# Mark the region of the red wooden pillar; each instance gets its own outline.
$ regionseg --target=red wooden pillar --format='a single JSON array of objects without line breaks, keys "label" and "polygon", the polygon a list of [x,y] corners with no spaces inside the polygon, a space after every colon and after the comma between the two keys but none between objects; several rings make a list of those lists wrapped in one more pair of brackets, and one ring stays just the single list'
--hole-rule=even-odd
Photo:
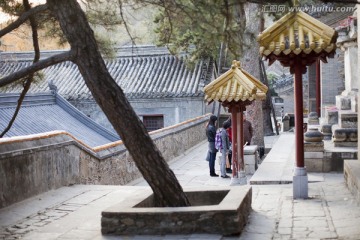
[{"label": "red wooden pillar", "polygon": [[234,106],[233,105],[230,109],[231,113],[232,135],[232,175],[233,178],[237,178],[238,176],[239,167],[238,158],[238,140],[237,142],[238,136],[238,130],[237,125],[238,127],[237,120],[237,108]]},{"label": "red wooden pillar", "polygon": [[243,120],[243,108],[240,108],[238,114],[238,122],[237,122],[239,130],[239,136],[238,140],[239,144],[238,143],[239,153],[239,170],[244,170],[244,146],[243,148],[244,142],[244,137]]},{"label": "red wooden pillar", "polygon": [[296,158],[296,166],[299,167],[303,168],[304,166],[304,144],[303,121],[303,100],[302,77],[302,69],[303,67],[301,63],[301,60],[300,60],[296,62],[295,69],[295,75],[294,86],[295,94],[294,92],[295,108],[295,134]]},{"label": "red wooden pillar", "polygon": [[233,140],[232,145],[232,168],[233,166],[232,176],[238,178],[238,172],[244,170],[244,147],[243,149],[244,141],[243,118],[243,112],[246,109],[244,105],[240,104],[234,104],[228,109],[231,113],[232,125],[232,138]]},{"label": "red wooden pillar", "polygon": [[320,59],[317,59],[316,62],[316,111],[319,118],[321,117],[321,81],[320,64]]}]

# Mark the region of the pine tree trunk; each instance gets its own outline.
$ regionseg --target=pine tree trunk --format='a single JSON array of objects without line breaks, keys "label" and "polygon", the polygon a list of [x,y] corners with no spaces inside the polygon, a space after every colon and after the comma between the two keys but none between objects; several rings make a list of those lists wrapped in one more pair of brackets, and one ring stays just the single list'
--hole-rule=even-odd
[{"label": "pine tree trunk", "polygon": [[[271,101],[272,101],[269,83],[266,74],[266,70],[263,61],[260,61],[261,57],[259,58],[260,72],[260,76],[264,79],[262,79],[264,84],[268,87],[268,91],[266,95],[266,99],[267,100],[263,101],[262,107],[264,118],[263,124],[264,126],[264,136],[269,136],[274,135],[274,131],[271,119],[273,111],[272,106],[273,108]],[[265,23],[264,14],[263,12],[260,12],[259,18],[260,18],[259,32],[265,31],[264,27]],[[276,126],[276,119],[274,119],[275,123],[275,128]],[[278,130],[276,129],[277,134],[278,134]]]},{"label": "pine tree trunk", "polygon": [[266,95],[266,99],[262,104],[263,116],[264,132],[264,136],[270,136],[275,135],[273,129],[271,119],[271,109],[272,111],[271,104],[271,98],[270,91],[268,91],[268,93]]},{"label": "pine tree trunk", "polygon": [[[259,58],[259,47],[255,37],[259,34],[260,21],[259,12],[259,8],[258,4],[247,3],[245,4],[246,26],[247,33],[244,39],[247,46],[248,46],[244,51],[241,63],[244,69],[258,79],[260,79]],[[257,100],[250,105],[246,107],[247,111],[247,118],[252,124],[254,131],[253,133],[252,144],[260,146],[264,146],[264,132],[262,102]]]},{"label": "pine tree trunk", "polygon": [[76,0],[47,0],[48,7],[58,20],[63,31],[71,47],[71,50],[77,55],[73,61],[77,66],[93,96],[121,138],[136,164],[141,173],[152,189],[154,193],[155,202],[157,206],[185,206],[190,205],[184,192],[172,171],[153,142],[142,123],[127,100],[122,90],[116,83],[107,70],[105,63],[98,49],[97,43],[85,15]]}]

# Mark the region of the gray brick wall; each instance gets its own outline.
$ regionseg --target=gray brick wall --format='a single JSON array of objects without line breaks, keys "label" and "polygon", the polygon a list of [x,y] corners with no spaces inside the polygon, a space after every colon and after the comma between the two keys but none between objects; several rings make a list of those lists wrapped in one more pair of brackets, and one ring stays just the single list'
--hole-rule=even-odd
[{"label": "gray brick wall", "polygon": [[[0,209],[14,203],[47,191],[72,184],[101,184],[122,185],[142,176],[141,175],[130,155],[121,141],[114,142],[106,145],[90,148],[77,141],[68,133],[61,131],[54,131],[41,134],[19,137],[15,140],[10,138],[0,141]],[[210,115],[204,115],[166,129],[162,129],[149,133],[166,161],[170,160],[206,139],[205,125]]]},{"label": "gray brick wall", "polygon": [[334,105],[336,104],[335,100],[335,96],[340,94],[345,88],[343,76],[341,74],[339,69],[344,68],[342,54],[339,49],[334,58],[329,58],[327,64],[321,63],[321,95],[322,115],[324,115],[324,107]]},{"label": "gray brick wall", "polygon": [[[141,120],[143,115],[164,115],[164,127],[166,127],[177,124],[184,121],[203,115],[211,111],[211,106],[207,106],[204,101],[203,97],[189,97],[185,98],[168,98],[150,99],[146,99],[128,100]],[[105,115],[99,107],[94,101],[83,101],[70,101],[74,106],[86,115],[102,126],[107,128],[113,130],[113,128],[107,119]]]}]

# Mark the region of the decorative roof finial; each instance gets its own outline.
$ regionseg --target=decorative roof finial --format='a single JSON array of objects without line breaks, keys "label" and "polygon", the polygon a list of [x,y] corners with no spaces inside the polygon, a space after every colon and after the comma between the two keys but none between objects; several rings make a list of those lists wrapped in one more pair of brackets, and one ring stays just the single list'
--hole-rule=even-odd
[{"label": "decorative roof finial", "polygon": [[233,69],[242,67],[241,66],[241,65],[240,61],[234,60],[233,59],[231,67]]},{"label": "decorative roof finial", "polygon": [[297,0],[293,0],[293,3],[294,7],[298,7],[299,5],[299,1]]},{"label": "decorative roof finial", "polygon": [[48,81],[48,86],[51,92],[52,91],[54,93],[58,92],[57,91],[57,86],[54,84],[52,79]]}]

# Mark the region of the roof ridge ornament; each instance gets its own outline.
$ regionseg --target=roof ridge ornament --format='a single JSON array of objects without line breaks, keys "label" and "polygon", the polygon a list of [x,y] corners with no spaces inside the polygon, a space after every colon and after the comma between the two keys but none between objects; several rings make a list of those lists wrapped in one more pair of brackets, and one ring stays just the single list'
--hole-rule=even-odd
[{"label": "roof ridge ornament", "polygon": [[51,92],[53,93],[57,93],[57,87],[54,83],[53,79],[49,79],[51,80],[48,80],[48,86]]},{"label": "roof ridge ornament", "polygon": [[[297,0],[293,0],[293,3],[294,7],[295,7],[299,7],[299,1]],[[296,12],[296,8],[295,9]]]},{"label": "roof ridge ornament", "polygon": [[237,68],[241,69],[241,62],[236,60],[233,60],[232,63],[231,68],[233,69]]},{"label": "roof ridge ornament", "polygon": [[254,100],[261,100],[265,99],[267,90],[268,90],[267,86],[261,83],[260,81],[240,67],[241,65],[240,61],[234,60],[229,70],[210,83],[204,87],[205,99],[208,103],[215,101],[222,102],[224,106],[227,104],[250,104]]}]

